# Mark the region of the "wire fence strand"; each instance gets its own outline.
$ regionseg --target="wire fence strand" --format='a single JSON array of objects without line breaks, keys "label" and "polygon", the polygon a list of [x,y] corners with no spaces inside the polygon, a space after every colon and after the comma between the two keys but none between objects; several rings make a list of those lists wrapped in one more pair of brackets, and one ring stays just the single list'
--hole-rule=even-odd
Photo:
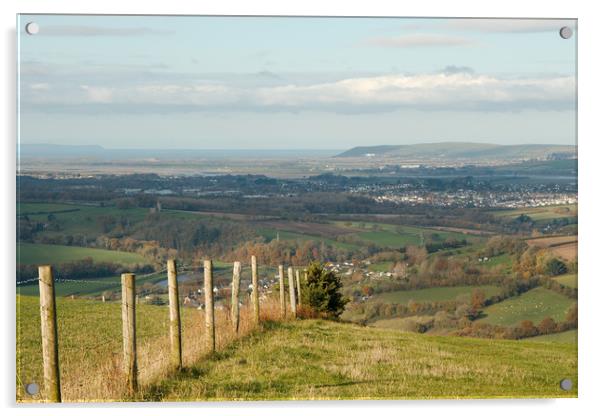
[{"label": "wire fence strand", "polygon": [[[118,277],[102,278],[98,278],[97,280],[73,279],[62,277],[56,273],[54,273],[54,279],[55,283],[73,283],[96,284],[120,284],[119,280],[111,281],[103,279],[118,279]],[[163,270],[151,272],[143,275],[136,275],[136,278],[139,279],[161,274],[166,272],[167,270],[165,267]],[[18,281],[17,280],[16,285],[19,286],[39,281],[39,278],[34,278],[30,279]]]}]

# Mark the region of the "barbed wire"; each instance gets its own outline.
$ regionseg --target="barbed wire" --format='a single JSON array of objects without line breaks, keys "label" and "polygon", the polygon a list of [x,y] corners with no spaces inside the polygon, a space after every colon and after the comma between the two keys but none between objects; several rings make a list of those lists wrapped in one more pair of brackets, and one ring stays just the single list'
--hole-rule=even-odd
[{"label": "barbed wire", "polygon": [[[54,277],[55,283],[75,283],[98,284],[119,284],[119,281],[107,281],[101,280],[104,278],[98,278],[98,280],[74,279],[57,276],[55,272]],[[136,278],[144,278],[164,273],[168,270],[166,268],[159,271],[152,272],[142,275],[136,275]],[[39,278],[31,278],[33,279],[21,280],[16,282],[17,286],[18,286],[39,281]]]},{"label": "barbed wire", "polygon": [[34,282],[39,280],[39,278],[34,278],[25,280],[18,281],[16,282],[17,286]]},{"label": "barbed wire", "polygon": [[[98,278],[97,280],[83,279],[77,279],[62,277],[55,272],[54,275],[54,279],[55,283],[72,283],[93,284],[97,285],[102,284],[112,285],[121,283],[118,280],[114,281],[108,281],[102,280],[108,278]],[[183,272],[202,272],[203,266],[184,265],[176,269],[178,273]],[[141,275],[136,275],[136,279],[141,279],[168,272],[166,267],[163,270],[155,271]],[[17,281],[15,285],[20,286],[25,285],[39,281],[39,277]],[[117,279],[119,277],[113,277]]]}]

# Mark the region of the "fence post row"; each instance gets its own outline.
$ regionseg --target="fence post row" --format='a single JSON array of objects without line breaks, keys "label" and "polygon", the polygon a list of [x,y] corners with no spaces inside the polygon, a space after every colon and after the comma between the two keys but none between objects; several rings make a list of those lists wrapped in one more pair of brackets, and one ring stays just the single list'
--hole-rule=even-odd
[{"label": "fence post row", "polygon": [[61,403],[61,395],[59,365],[58,348],[58,338],[54,281],[53,274],[51,266],[46,265],[38,267],[39,279],[40,305],[43,360],[44,386],[48,402]]},{"label": "fence post row", "polygon": [[215,353],[215,331],[214,308],[213,283],[212,268],[212,260],[204,260],[204,280],[205,302],[205,316],[206,338],[207,347],[211,353]]},{"label": "fence post row", "polygon": [[296,271],[296,278],[297,296],[297,301],[299,306],[301,306],[301,292],[300,275],[300,271],[298,268]]},{"label": "fence post row", "polygon": [[283,265],[279,265],[279,282],[280,302],[281,316],[284,318],[286,315],[286,303],[285,299],[284,278],[284,267]]},{"label": "fence post row", "polygon": [[121,275],[122,289],[122,312],[123,334],[124,362],[124,368],[126,376],[126,382],[130,396],[138,391],[138,379],[136,337],[136,306],[135,283],[135,274],[129,273],[125,273]]},{"label": "fence post row", "polygon": [[260,317],[259,304],[259,291],[258,280],[257,265],[256,256],[253,255],[251,258],[252,280],[252,300],[254,316],[255,323],[259,324]]},{"label": "fence post row", "polygon": [[[39,278],[41,327],[43,358],[44,384],[47,400],[53,402],[61,402],[56,305],[52,266],[44,265],[38,268]],[[123,363],[129,394],[135,394],[138,390],[137,348],[136,341],[136,305],[138,301],[135,284],[135,274],[125,272],[121,275],[122,295]],[[181,322],[176,260],[170,259],[167,264],[170,322],[171,362],[178,370],[182,368],[182,351]],[[216,349],[213,281],[213,266],[211,260],[204,260],[205,318],[207,348],[213,353]],[[239,298],[240,286],[241,262],[234,262],[232,288],[232,318],[234,330],[238,333],[240,320]],[[301,305],[300,271],[296,269],[296,280],[293,276],[293,268],[288,266],[288,278],[291,309],[294,318],[297,313],[297,302]],[[251,256],[252,282],[252,300],[255,324],[260,322],[260,311],[258,273],[256,257]],[[286,317],[284,266],[278,265],[281,316]],[[307,282],[307,271],[303,275]],[[106,301],[104,295],[101,300]]]},{"label": "fence post row", "polygon": [[170,335],[171,355],[172,365],[179,371],[182,367],[182,350],[181,327],[179,300],[179,293],[177,277],[177,268],[176,261],[172,259],[167,261],[168,281],[169,308],[170,324]]},{"label": "fence post row", "polygon": [[288,266],[289,293],[290,297],[291,311],[294,318],[296,318],[297,313],[296,308],[295,283],[293,273],[293,268]]},{"label": "fence post row", "polygon": [[239,320],[240,316],[239,309],[239,300],[240,280],[241,266],[241,262],[235,261],[233,267],[232,293],[231,317],[234,331],[238,334],[239,326]]}]

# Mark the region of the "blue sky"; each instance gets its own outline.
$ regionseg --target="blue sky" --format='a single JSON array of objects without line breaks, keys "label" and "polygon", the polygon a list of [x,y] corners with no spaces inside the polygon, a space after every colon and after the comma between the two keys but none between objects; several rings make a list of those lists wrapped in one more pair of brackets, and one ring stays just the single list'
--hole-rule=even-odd
[{"label": "blue sky", "polygon": [[[575,144],[575,65],[576,35],[566,41],[557,34],[561,26],[575,27],[575,21],[545,20],[356,18],[182,17],[21,15],[19,19],[20,109],[20,143],[97,144],[110,148],[317,148],[340,149],[369,144],[403,144],[445,141],[470,141],[507,144],[524,143]],[[34,37],[23,32],[26,23],[33,21],[39,24],[40,32]]]}]

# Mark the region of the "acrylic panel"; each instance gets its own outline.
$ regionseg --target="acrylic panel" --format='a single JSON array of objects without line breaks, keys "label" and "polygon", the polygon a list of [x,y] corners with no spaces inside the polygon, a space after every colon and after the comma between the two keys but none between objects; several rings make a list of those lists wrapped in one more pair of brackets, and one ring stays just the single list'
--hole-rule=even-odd
[{"label": "acrylic panel", "polygon": [[16,402],[174,401],[531,398],[577,396],[577,188],[576,81],[577,20],[459,18],[39,15],[18,15],[18,115],[16,307],[17,311]]}]

